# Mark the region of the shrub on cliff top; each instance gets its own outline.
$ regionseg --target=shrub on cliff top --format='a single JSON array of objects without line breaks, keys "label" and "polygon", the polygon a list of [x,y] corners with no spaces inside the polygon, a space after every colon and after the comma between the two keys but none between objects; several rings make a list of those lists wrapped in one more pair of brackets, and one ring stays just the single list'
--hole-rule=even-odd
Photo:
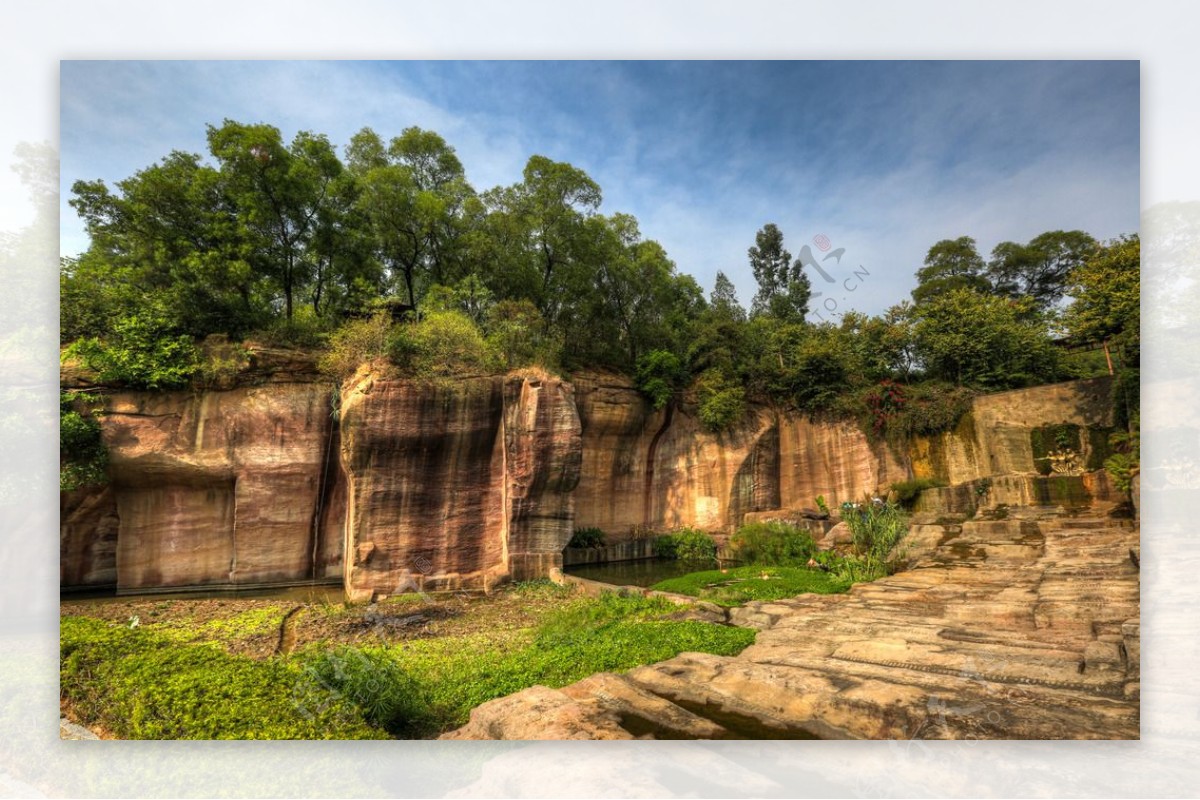
[{"label": "shrub on cliff top", "polygon": [[100,383],[117,383],[136,388],[166,389],[185,386],[198,367],[198,352],[191,337],[178,333],[178,329],[162,309],[152,308],[123,317],[113,323],[111,333],[102,338],[84,338],[74,343],[64,352],[64,358],[77,357],[89,368],[97,371]]},{"label": "shrub on cliff top", "polygon": [[381,310],[369,318],[349,320],[331,334],[327,349],[318,362],[318,367],[322,372],[338,381],[342,381],[354,374],[360,366],[386,355],[393,326],[390,314]]},{"label": "shrub on cliff top", "polygon": [[743,387],[735,383],[716,370],[709,370],[704,373],[697,382],[696,387],[699,402],[698,415],[701,422],[706,429],[717,432],[727,429],[741,419],[745,413],[746,405],[745,391]]},{"label": "shrub on cliff top", "polygon": [[465,374],[495,373],[504,369],[504,359],[497,347],[485,339],[481,331],[472,319],[462,312],[451,310],[430,312],[419,322],[399,327],[393,333],[388,346],[390,358],[401,368],[420,378],[437,378]]}]

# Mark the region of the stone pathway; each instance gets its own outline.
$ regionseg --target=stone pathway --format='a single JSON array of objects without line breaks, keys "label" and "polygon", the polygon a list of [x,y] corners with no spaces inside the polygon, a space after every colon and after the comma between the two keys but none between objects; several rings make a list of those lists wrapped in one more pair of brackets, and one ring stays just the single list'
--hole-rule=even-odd
[{"label": "stone pathway", "polygon": [[760,629],[756,643],[734,658],[691,653],[622,674],[601,673],[559,690],[536,686],[475,708],[467,725],[442,737],[456,739],[808,738],[939,739],[1136,739],[1139,735],[1139,581],[1135,561],[1139,536],[1129,521],[1109,519],[1097,511],[1071,518],[1020,508],[1026,518],[915,526],[912,539],[922,554],[908,570],[838,596],[807,595],[785,601],[750,604],[730,612],[730,622]]}]

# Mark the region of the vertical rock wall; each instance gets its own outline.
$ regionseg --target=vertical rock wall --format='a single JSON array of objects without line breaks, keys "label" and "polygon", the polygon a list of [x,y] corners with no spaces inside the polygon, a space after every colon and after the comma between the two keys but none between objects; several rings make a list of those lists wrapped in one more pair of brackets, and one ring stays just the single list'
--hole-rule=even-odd
[{"label": "vertical rock wall", "polygon": [[816,497],[821,496],[831,509],[843,502],[860,500],[866,496],[886,495],[891,483],[906,479],[909,471],[883,443],[871,443],[863,432],[853,423],[842,421],[817,421],[801,415],[780,414],[780,493],[781,507],[787,509],[816,508]]},{"label": "vertical rock wall", "polygon": [[424,589],[486,589],[506,578],[546,575],[561,567],[561,552],[571,536],[573,509],[571,493],[579,479],[579,424],[568,384],[538,377],[478,378],[439,384],[378,378],[368,373],[343,393],[341,455],[348,486],[344,571],[347,594],[353,599]]},{"label": "vertical rock wall", "polygon": [[340,543],[324,538],[322,502],[336,476],[322,469],[333,434],[328,387],[313,383],[278,384],[198,394],[125,392],[111,396],[101,429],[110,454],[111,490],[119,523],[115,560],[117,588],[125,589],[214,584],[251,584],[325,578],[340,565]]},{"label": "vertical rock wall", "polygon": [[891,483],[914,476],[938,478],[952,486],[928,493],[931,510],[972,505],[985,477],[996,502],[1040,502],[1050,489],[1099,499],[1114,494],[1101,472],[1088,473],[1063,490],[1064,479],[1036,480],[1033,435],[1038,426],[1073,425],[1085,431],[1083,449],[1111,424],[1108,380],[1081,381],[980,397],[955,431],[913,443],[902,459],[849,423],[818,420],[755,405],[738,425],[718,434],[703,429],[690,398],[655,412],[626,377],[595,373],[578,374],[572,383],[532,373],[466,379],[437,384],[362,375],[343,389],[339,421],[331,412],[329,388],[314,379],[198,393],[111,393],[102,425],[111,463],[109,486],[62,494],[60,547],[62,586],[117,585],[120,589],[289,582],[342,577],[352,598],[419,589],[487,588],[500,581],[554,575],[573,529],[596,526],[616,545],[644,526],[656,532],[688,525],[719,533],[734,530],[750,512],[811,508],[819,495],[830,505],[886,492]]}]

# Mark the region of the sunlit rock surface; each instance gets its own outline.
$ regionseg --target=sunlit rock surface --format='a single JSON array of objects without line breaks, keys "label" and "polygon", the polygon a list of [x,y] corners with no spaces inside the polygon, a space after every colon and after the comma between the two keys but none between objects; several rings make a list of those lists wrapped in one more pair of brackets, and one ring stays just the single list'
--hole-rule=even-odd
[{"label": "sunlit rock surface", "polygon": [[561,567],[561,553],[572,533],[573,491],[579,479],[580,433],[570,385],[542,376],[483,377],[435,384],[365,375],[343,391],[341,455],[348,493],[345,581],[351,599],[426,589],[487,589],[505,579],[544,576]]},{"label": "sunlit rock surface", "polygon": [[110,454],[111,491],[119,524],[115,561],[118,588],[127,589],[214,584],[249,584],[294,581],[336,575],[341,562],[340,523],[327,504],[336,481],[336,468],[329,471],[325,456],[335,440],[328,387],[315,383],[282,383],[195,394],[187,392],[121,392],[110,396],[101,429]]}]

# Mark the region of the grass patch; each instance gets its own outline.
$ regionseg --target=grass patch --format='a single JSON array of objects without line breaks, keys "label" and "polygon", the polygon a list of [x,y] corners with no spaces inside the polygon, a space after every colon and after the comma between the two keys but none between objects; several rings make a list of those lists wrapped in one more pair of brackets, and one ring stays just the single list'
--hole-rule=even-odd
[{"label": "grass patch", "polygon": [[309,684],[300,665],[285,659],[258,661],[229,654],[213,643],[185,644],[144,628],[134,628],[83,617],[62,617],[60,631],[60,692],[84,722],[100,725],[122,739],[343,739],[382,738],[384,733],[368,724],[358,708],[326,690],[307,691]]},{"label": "grass patch", "polygon": [[[315,640],[289,656],[255,660],[225,651],[220,641],[190,641],[168,623],[139,625],[75,616],[62,616],[61,654],[62,694],[83,723],[100,725],[121,738],[363,738],[433,736],[464,724],[474,706],[537,684],[558,688],[600,671],[620,671],[694,651],[733,656],[754,641],[755,631],[699,622],[666,619],[680,608],[664,599],[620,596],[577,597],[570,588],[532,581],[510,587],[511,600],[482,603],[474,613],[489,614],[499,605],[536,609],[536,615],[505,624],[470,626],[427,638],[396,640],[381,636],[376,643],[357,645]],[[204,633],[232,638],[266,623],[276,611],[254,610],[203,624]]]},{"label": "grass patch", "polygon": [[808,592],[822,594],[844,593],[850,586],[852,581],[819,570],[803,567],[780,567],[744,566],[725,570],[713,570],[693,573],[659,582],[653,588],[661,591],[687,595],[728,607],[737,606],[753,600],[769,601],[781,599]]}]

